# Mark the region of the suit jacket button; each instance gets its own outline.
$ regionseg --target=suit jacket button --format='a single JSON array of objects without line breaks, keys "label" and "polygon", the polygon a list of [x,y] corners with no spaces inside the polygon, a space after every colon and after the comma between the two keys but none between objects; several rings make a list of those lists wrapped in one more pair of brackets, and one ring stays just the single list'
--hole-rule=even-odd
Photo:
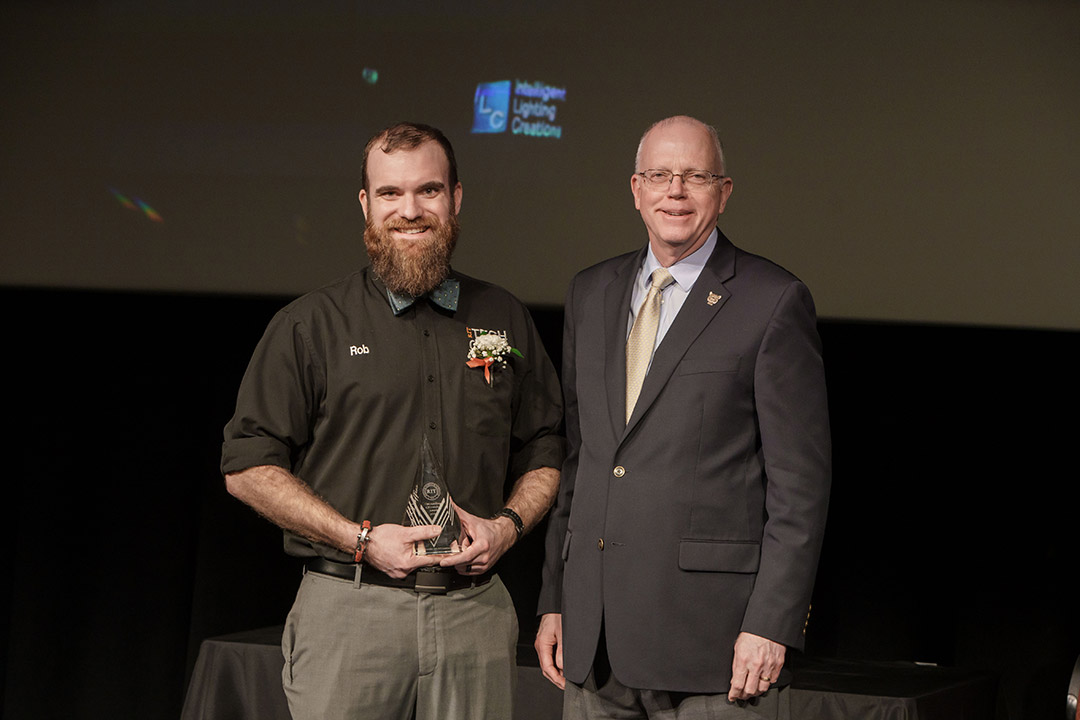
[{"label": "suit jacket button", "polygon": [[604,546],[604,542],[602,538],[601,537],[598,541],[598,549],[603,552]]},{"label": "suit jacket button", "polygon": [[616,466],[613,470],[613,475],[617,478],[621,478],[625,475],[626,471],[624,467],[620,465],[621,466]]}]

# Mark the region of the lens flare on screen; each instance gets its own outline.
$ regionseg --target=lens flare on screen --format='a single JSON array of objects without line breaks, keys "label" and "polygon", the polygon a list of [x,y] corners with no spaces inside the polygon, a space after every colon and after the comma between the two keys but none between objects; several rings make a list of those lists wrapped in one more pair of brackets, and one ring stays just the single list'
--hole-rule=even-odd
[{"label": "lens flare on screen", "polygon": [[129,210],[140,211],[150,220],[157,223],[163,223],[164,221],[161,215],[152,207],[147,203],[138,197],[130,198],[114,188],[107,188],[121,206]]},{"label": "lens flare on screen", "polygon": [[114,188],[109,188],[110,193],[115,197],[122,207],[132,210],[138,209],[136,205],[128,198]]},{"label": "lens flare on screen", "polygon": [[163,218],[149,205],[140,199],[136,198],[136,202],[141,210],[145,213],[148,219],[159,223],[163,222]]}]

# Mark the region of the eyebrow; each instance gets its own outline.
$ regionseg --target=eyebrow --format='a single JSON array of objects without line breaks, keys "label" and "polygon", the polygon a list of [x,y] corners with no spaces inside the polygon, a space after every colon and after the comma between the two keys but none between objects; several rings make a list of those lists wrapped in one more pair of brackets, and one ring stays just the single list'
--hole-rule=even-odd
[{"label": "eyebrow", "polygon": [[[419,186],[417,191],[421,192],[429,190],[443,190],[447,186],[441,181],[429,181]],[[401,192],[401,188],[393,185],[383,185],[385,186],[380,186],[375,189],[375,194],[382,194],[390,192]]]}]

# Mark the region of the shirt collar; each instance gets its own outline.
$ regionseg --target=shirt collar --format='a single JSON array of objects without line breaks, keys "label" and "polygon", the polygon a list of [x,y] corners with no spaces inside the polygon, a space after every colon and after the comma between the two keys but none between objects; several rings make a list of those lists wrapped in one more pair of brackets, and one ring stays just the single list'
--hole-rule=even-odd
[{"label": "shirt collar", "polygon": [[[457,311],[460,292],[460,281],[454,278],[447,278],[432,291],[419,297],[426,297],[433,303],[452,312]],[[401,293],[396,293],[388,289],[386,289],[387,296],[395,316],[400,315],[415,303],[417,297]]]},{"label": "shirt collar", "polygon": [[[715,248],[718,240],[718,231],[715,227],[704,244],[689,256],[683,258],[667,268],[681,290],[688,293],[692,288]],[[652,273],[661,266],[652,249],[650,243],[639,277],[638,282],[645,287],[649,286]]]}]

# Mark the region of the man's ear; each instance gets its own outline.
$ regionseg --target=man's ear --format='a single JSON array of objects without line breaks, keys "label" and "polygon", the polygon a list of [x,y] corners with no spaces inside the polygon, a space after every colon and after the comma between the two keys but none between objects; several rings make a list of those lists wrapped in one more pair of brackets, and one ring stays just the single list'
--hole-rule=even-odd
[{"label": "man's ear", "polygon": [[634,197],[635,209],[641,210],[640,195],[642,189],[640,185],[641,181],[640,176],[635,173],[630,178],[631,191]]},{"label": "man's ear", "polygon": [[367,220],[369,212],[367,192],[362,188],[359,192],[358,198],[361,205],[365,217],[365,221]]}]

